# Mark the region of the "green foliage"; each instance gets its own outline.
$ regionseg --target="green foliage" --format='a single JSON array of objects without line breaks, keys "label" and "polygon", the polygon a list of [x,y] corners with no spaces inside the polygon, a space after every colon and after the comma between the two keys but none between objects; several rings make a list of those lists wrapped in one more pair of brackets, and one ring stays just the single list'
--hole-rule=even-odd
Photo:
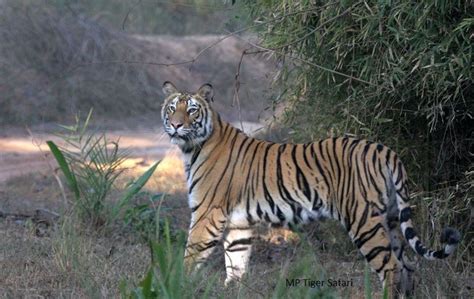
[{"label": "green foliage", "polygon": [[76,200],[80,197],[80,193],[75,176],[74,175],[71,171],[67,162],[63,154],[62,153],[53,141],[47,141],[47,144],[49,148],[57,162],[66,179],[68,185],[70,189],[73,193],[76,199]]},{"label": "green foliage", "polygon": [[370,280],[370,270],[368,264],[365,265],[364,278],[364,283],[365,299],[371,299],[372,297],[372,288]]},{"label": "green foliage", "polygon": [[[278,98],[286,107],[281,119],[294,131],[293,140],[305,142],[330,136],[348,134],[382,142],[398,152],[407,168],[411,182],[418,184],[417,188],[427,190],[456,186],[474,163],[472,153],[474,145],[474,103],[473,64],[474,44],[472,38],[474,7],[470,1],[439,0],[429,1],[337,1],[331,2],[298,0],[294,1],[244,1],[249,12],[261,25],[257,28],[262,40],[262,46],[284,63],[276,83],[282,87],[283,95]],[[455,225],[469,227],[469,200],[465,194],[458,192],[456,197],[451,198],[451,209],[439,212],[443,220],[454,219],[453,211],[463,209],[462,218],[458,213]]]},{"label": "green foliage", "polygon": [[131,183],[120,200],[112,208],[112,214],[107,213],[107,200],[114,183],[126,168],[120,167],[127,157],[127,153],[119,149],[118,141],[112,141],[108,139],[105,133],[98,134],[87,130],[92,113],[92,109],[85,120],[81,121],[80,117],[76,116],[76,123],[72,126],[60,126],[66,131],[58,135],[66,145],[58,147],[52,140],[47,143],[66,179],[68,185],[74,196],[74,207],[81,219],[86,223],[90,223],[96,226],[100,226],[111,220],[115,219],[123,209],[142,188],[154,172],[159,162],[157,162],[140,177],[136,181]]},{"label": "green foliage", "polygon": [[130,205],[125,209],[123,217],[124,223],[132,228],[134,232],[138,234],[143,241],[148,242],[152,240],[157,240],[162,232],[161,229],[163,224],[162,220],[159,216],[161,209],[162,211],[161,204],[164,200],[165,196],[164,194],[158,194],[152,195],[145,192],[141,192],[135,197],[144,197],[150,199],[147,202]]},{"label": "green foliage", "polygon": [[[114,208],[113,215],[116,216],[124,206],[128,205],[134,196],[138,194],[148,181],[153,174],[157,167],[160,162],[161,161],[157,161],[141,176],[137,180],[130,183],[125,193],[119,201]],[[161,195],[151,197],[153,202],[159,196],[161,199]]]}]

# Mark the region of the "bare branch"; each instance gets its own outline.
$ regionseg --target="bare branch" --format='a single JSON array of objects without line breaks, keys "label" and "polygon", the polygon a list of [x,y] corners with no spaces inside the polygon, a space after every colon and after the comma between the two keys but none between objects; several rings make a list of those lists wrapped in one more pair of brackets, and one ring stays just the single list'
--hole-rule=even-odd
[{"label": "bare branch", "polygon": [[141,4],[142,0],[138,0],[136,4],[131,7],[130,7],[125,16],[122,23],[122,30],[125,31],[125,25],[130,14],[137,6]]},{"label": "bare branch", "polygon": [[262,51],[264,51],[276,54],[285,57],[302,62],[309,65],[320,69],[340,76],[348,78],[355,81],[373,86],[378,86],[378,85],[368,81],[349,75],[329,68],[320,65],[305,59],[286,53],[275,50],[271,48],[265,47],[263,46],[242,38],[242,37],[237,36],[237,38],[244,40],[246,42],[256,48]]},{"label": "bare branch", "polygon": [[[126,60],[128,59],[121,60],[95,61],[82,63],[71,66],[67,72],[72,72],[79,68],[93,65],[108,64],[132,64],[149,65],[167,67],[182,65],[191,64],[195,63],[206,51],[220,43],[226,39],[239,34],[250,30],[254,28],[272,23],[279,23],[284,21],[286,17],[292,16],[312,11],[320,10],[330,5],[333,5],[338,2],[332,2],[322,6],[304,10],[301,10],[285,14],[266,21],[255,24],[239,29],[235,31],[231,32],[212,43],[201,50],[194,56],[190,59],[185,60],[176,62],[166,63],[162,62],[150,61]],[[129,14],[133,9],[137,5],[139,4],[141,0],[133,7],[131,8],[124,19],[123,28],[127,18]]]},{"label": "bare branch", "polygon": [[244,56],[247,55],[255,54],[259,53],[263,53],[266,52],[261,50],[253,51],[248,51],[251,49],[247,49],[242,52],[237,68],[237,70],[235,75],[234,92],[232,107],[233,106],[237,103],[239,118],[240,123],[242,131],[244,131],[244,130],[241,111],[240,98],[239,94],[240,86],[240,74]]}]

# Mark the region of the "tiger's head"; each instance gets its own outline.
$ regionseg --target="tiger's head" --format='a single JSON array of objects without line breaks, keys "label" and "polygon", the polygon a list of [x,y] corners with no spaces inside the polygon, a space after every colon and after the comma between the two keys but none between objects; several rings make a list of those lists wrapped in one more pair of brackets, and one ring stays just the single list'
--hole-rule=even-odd
[{"label": "tiger's head", "polygon": [[163,85],[163,91],[166,97],[162,109],[162,118],[165,131],[170,137],[173,144],[177,144],[182,148],[191,148],[202,143],[211,135],[213,127],[212,124],[212,111],[210,107],[210,103],[213,98],[213,87],[209,84],[203,84],[196,93],[191,93],[178,91],[176,87],[170,82],[166,81]]}]

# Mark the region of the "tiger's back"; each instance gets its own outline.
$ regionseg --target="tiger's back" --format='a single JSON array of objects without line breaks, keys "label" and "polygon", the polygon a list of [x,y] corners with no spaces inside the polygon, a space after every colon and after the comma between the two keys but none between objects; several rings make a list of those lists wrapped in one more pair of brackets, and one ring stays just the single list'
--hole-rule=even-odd
[{"label": "tiger's back", "polygon": [[305,223],[325,216],[336,219],[345,227],[354,243],[365,257],[373,270],[378,274],[381,281],[396,292],[408,293],[412,288],[411,279],[412,267],[403,254],[405,239],[416,252],[428,259],[443,258],[451,253],[459,241],[459,232],[449,228],[443,236],[448,246],[435,252],[424,247],[413,229],[405,171],[397,155],[386,146],[368,141],[348,137],[334,138],[306,144],[277,144],[251,138],[222,120],[209,104],[212,97],[212,88],[206,84],[195,94],[181,93],[165,82],[164,92],[169,94],[164,106],[162,114],[167,132],[183,151],[188,184],[189,202],[192,214],[185,259],[188,264],[202,264],[227,231],[224,242],[227,276],[226,283],[234,279],[240,279],[247,269],[253,235],[252,225],[258,222],[289,226]]}]

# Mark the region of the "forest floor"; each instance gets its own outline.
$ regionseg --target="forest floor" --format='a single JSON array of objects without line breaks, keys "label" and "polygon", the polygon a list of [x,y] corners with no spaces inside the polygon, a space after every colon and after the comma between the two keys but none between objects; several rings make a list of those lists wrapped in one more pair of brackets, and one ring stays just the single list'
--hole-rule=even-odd
[{"label": "forest floor", "polygon": [[[44,142],[51,139],[60,142],[58,138],[46,132],[32,133],[18,128],[1,132],[0,141],[0,298],[55,298],[59,297],[74,298],[119,297],[119,286],[122,280],[134,285],[142,279],[150,263],[148,247],[129,231],[117,227],[106,233],[82,228],[73,222],[72,229],[56,219],[48,223],[38,222],[37,211],[45,211],[54,215],[65,216],[65,203],[55,178],[56,166]],[[330,288],[328,297],[363,298],[368,286],[364,282],[366,269],[365,262],[340,226],[331,220],[305,226],[302,233],[289,234],[284,231],[261,228],[252,255],[249,274],[242,284],[225,289],[222,287],[225,274],[222,248],[217,251],[208,266],[208,273],[217,273],[216,286],[210,290],[210,297],[271,298],[280,282],[293,279],[308,279],[306,285],[302,283],[298,286],[285,286],[300,294],[302,288],[317,292],[318,288],[311,289],[310,282],[334,280],[348,283]],[[162,204],[163,216],[169,219],[172,232],[186,231],[189,221],[190,212],[187,206],[184,172],[178,149],[168,143],[168,139],[159,128],[149,129],[114,131],[107,133],[110,138],[120,138],[121,147],[130,149],[131,154],[123,166],[127,168],[125,177],[119,185],[137,177],[156,161],[162,161],[146,188],[150,193],[168,193]],[[444,262],[419,263],[421,270],[417,271],[418,290],[417,297],[443,296],[447,293],[466,298],[472,295],[472,276],[460,273],[456,264]],[[381,297],[381,287],[375,274],[370,274],[371,293],[376,297]]]}]

